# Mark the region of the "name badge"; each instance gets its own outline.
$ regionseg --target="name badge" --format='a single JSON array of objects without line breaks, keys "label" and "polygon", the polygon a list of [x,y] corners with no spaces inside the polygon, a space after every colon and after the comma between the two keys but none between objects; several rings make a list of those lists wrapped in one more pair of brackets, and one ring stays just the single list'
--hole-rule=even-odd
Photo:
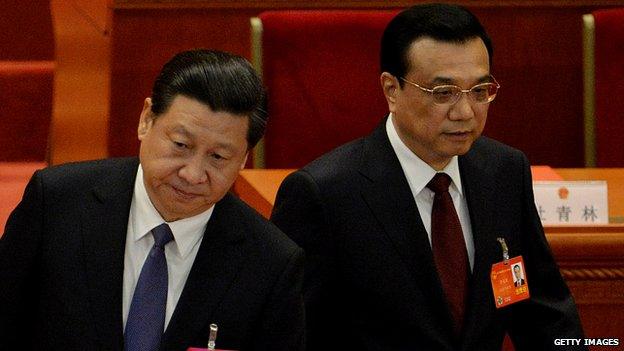
[{"label": "name badge", "polygon": [[491,280],[496,308],[501,308],[526,299],[530,298],[528,282],[523,261],[522,256],[517,256],[492,265],[491,274]]}]

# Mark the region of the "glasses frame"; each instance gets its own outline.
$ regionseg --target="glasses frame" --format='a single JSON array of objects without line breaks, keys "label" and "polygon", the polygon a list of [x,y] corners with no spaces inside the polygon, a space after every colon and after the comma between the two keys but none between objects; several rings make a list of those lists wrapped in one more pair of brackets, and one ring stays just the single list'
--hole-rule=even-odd
[{"label": "glasses frame", "polygon": [[[401,80],[420,89],[425,92],[429,93],[433,97],[434,90],[440,88],[444,88],[448,87],[457,88],[460,92],[459,94],[453,95],[452,102],[439,103],[434,100],[434,103],[437,105],[447,106],[456,104],[460,99],[462,93],[468,95],[470,100],[477,104],[484,104],[491,103],[495,99],[499,88],[500,90],[500,85],[492,75],[488,75],[492,80],[491,82],[487,82],[481,83],[475,85],[469,89],[463,89],[456,85],[451,84],[434,86],[433,88],[426,88],[401,76],[400,78]],[[496,92],[490,100],[482,102],[476,101],[469,93],[474,89],[481,86],[486,85],[490,85],[493,84],[496,86]]]}]

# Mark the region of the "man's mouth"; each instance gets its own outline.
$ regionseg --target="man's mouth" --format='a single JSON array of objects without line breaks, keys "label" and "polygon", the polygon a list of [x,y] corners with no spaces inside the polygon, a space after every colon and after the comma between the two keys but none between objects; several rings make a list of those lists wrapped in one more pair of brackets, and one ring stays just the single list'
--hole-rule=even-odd
[{"label": "man's mouth", "polygon": [[201,195],[194,193],[185,191],[175,186],[171,185],[171,186],[175,193],[179,195],[181,197],[187,199],[192,199]]},{"label": "man's mouth", "polygon": [[454,140],[463,141],[469,138],[471,134],[471,132],[469,131],[464,131],[459,131],[447,132],[443,133],[449,138]]},{"label": "man's mouth", "polygon": [[469,134],[470,132],[470,130],[457,130],[459,131],[454,131],[446,132],[446,134],[457,134],[455,135]]}]

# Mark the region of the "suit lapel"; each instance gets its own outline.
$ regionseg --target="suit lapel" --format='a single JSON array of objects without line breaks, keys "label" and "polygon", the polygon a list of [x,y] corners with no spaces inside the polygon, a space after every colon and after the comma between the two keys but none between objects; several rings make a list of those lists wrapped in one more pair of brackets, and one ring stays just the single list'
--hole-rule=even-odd
[{"label": "suit lapel", "polygon": [[438,341],[449,349],[453,348],[449,343],[451,332],[450,313],[444,299],[440,281],[438,277],[428,236],[421,219],[413,196],[398,159],[391,146],[386,133],[384,120],[365,141],[360,171],[365,179],[362,183],[362,196],[377,220],[382,224],[386,234],[403,260],[419,287],[423,287],[420,292],[428,305],[419,316],[419,321],[425,325],[423,331],[429,333],[432,338]]},{"label": "suit lapel", "polygon": [[173,315],[165,333],[162,349],[185,349],[188,345],[189,340],[193,340],[203,332],[208,339],[207,324],[217,321],[211,319],[215,315],[214,311],[233,282],[246,258],[245,251],[250,240],[245,240],[245,233],[249,231],[239,220],[238,209],[232,195],[228,194],[216,204],[214,211],[207,225],[200,247]]},{"label": "suit lapel", "polygon": [[497,234],[493,225],[496,220],[494,216],[496,210],[492,207],[496,202],[496,180],[491,172],[489,172],[487,162],[476,149],[476,145],[473,145],[473,149],[466,155],[459,158],[460,171],[469,211],[475,249],[475,258],[468,301],[463,342],[463,349],[467,349],[473,341],[475,337],[481,333],[484,326],[491,325],[492,314],[490,312],[492,298],[490,277],[491,261],[492,254],[498,252],[502,256],[499,245],[496,239]]},{"label": "suit lapel", "polygon": [[121,160],[117,165],[86,198],[81,222],[87,282],[93,319],[101,345],[100,349],[123,349],[122,296],[123,274],[125,242],[129,212],[138,163],[136,159]]}]

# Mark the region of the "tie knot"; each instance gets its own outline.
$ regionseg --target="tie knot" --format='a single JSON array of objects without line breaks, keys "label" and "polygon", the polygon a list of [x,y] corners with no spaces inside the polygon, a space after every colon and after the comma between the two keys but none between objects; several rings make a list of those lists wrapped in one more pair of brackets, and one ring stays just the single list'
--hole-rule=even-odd
[{"label": "tie knot", "polygon": [[431,190],[437,195],[448,191],[449,186],[451,182],[451,178],[445,173],[437,173],[427,185],[427,187]]},{"label": "tie knot", "polygon": [[163,248],[168,243],[174,239],[170,227],[165,223],[164,223],[152,229],[152,234],[155,241],[154,245]]}]

